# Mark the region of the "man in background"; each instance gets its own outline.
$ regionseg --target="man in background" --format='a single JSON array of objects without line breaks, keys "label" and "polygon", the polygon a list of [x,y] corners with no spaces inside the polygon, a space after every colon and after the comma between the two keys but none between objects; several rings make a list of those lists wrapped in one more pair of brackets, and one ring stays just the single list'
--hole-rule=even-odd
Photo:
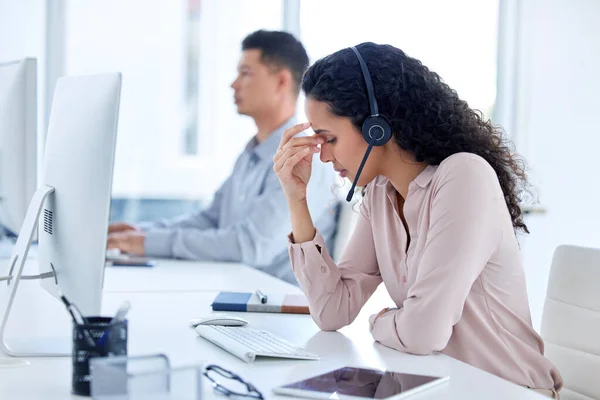
[{"label": "man in background", "polygon": [[[295,114],[302,76],[308,65],[308,56],[302,44],[287,32],[259,30],[247,36],[242,43],[242,52],[238,67],[238,75],[232,85],[238,113],[253,118],[257,131],[237,160],[233,171],[216,193],[208,208],[179,218],[138,224],[114,223],[109,226],[108,248],[116,248],[126,253],[155,257],[188,259],[202,261],[225,261],[242,263],[256,268],[286,281],[296,284],[289,261],[287,235],[291,230],[289,214],[285,197],[273,168],[273,158],[284,131],[298,123]],[[309,208],[316,221],[316,226],[328,242],[332,242],[335,229],[334,196],[331,192],[316,188],[331,187],[336,183],[334,171],[315,156],[308,193]],[[226,131],[214,133],[226,135]]]}]

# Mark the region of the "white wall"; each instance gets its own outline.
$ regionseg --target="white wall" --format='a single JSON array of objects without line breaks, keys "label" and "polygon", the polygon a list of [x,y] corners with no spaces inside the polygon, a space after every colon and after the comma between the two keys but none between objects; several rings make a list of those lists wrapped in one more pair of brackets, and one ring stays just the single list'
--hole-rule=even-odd
[{"label": "white wall", "polygon": [[[241,52],[241,43],[245,36],[258,29],[278,30],[282,28],[282,2],[278,0],[247,1],[243,0],[229,1],[211,0],[202,2],[200,72],[200,108],[199,123],[201,134],[199,140],[199,158],[201,162],[203,179],[210,175],[214,178],[213,182],[222,182],[230,173],[236,158],[257,131],[252,118],[238,115],[233,100],[233,90],[229,87],[237,75],[237,68]],[[206,193],[211,195],[216,187],[210,187]]]},{"label": "white wall", "polygon": [[38,71],[37,85],[38,89],[38,137],[42,136],[44,120],[44,86],[45,44],[44,40],[45,34],[45,0],[0,0],[0,62],[30,57],[37,59]]},{"label": "white wall", "polygon": [[535,215],[527,218],[532,234],[522,240],[528,287],[534,327],[539,328],[552,254],[557,245],[565,243],[596,247],[600,247],[600,170],[597,160],[600,154],[600,130],[597,117],[600,110],[600,80],[598,76],[600,69],[600,2],[596,0],[531,0],[521,2],[519,26],[521,37],[518,79],[516,131],[518,147],[530,163],[532,179],[540,194],[540,205],[548,211],[545,215]]},{"label": "white wall", "polygon": [[410,56],[418,59],[429,68],[437,73],[472,107],[487,112],[494,104],[496,93],[496,52],[498,0],[425,0],[413,1],[379,0],[364,0],[302,0],[300,27],[303,42],[312,62],[341,49],[367,41],[390,44],[403,50]]},{"label": "white wall", "polygon": [[0,0],[0,60],[9,60],[27,57],[42,57],[44,52],[45,8],[45,0]]},{"label": "white wall", "polygon": [[281,0],[256,0],[202,1],[200,14],[199,119],[199,153],[196,157],[183,154],[183,125],[186,109],[184,98],[185,66],[185,25],[187,1],[149,2],[142,0],[90,0],[84,1],[70,0],[66,3],[65,54],[66,74],[83,74],[117,70],[123,72],[123,85],[112,196],[186,199],[209,198],[229,174],[235,160],[256,129],[251,118],[238,116],[233,100],[233,91],[229,86],[236,76],[242,38],[256,29],[280,29],[282,22]]}]

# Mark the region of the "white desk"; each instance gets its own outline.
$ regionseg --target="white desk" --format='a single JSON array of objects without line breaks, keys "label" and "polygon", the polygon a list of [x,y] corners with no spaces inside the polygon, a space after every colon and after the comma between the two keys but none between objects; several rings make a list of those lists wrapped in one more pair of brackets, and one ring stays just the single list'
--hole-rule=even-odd
[{"label": "white desk", "polygon": [[[171,293],[154,291],[142,293],[124,292],[106,292],[103,303],[103,314],[112,315],[122,301],[126,299],[132,303],[132,309],[129,315],[129,355],[146,354],[161,352],[169,356],[174,367],[200,361],[218,364],[237,373],[254,384],[268,398],[276,398],[270,393],[273,387],[347,365],[381,368],[398,371],[429,374],[450,375],[450,383],[419,395],[416,399],[543,399],[544,397],[443,355],[423,357],[407,355],[374,343],[369,333],[367,320],[370,310],[365,310],[352,325],[338,332],[320,332],[309,315],[238,313],[250,321],[250,326],[264,328],[316,353],[323,358],[319,361],[258,360],[252,364],[247,364],[196,335],[195,331],[187,326],[188,318],[210,313],[210,304],[217,292],[199,292]],[[2,370],[0,377],[0,396],[4,399],[53,399],[80,398],[70,394],[71,378],[71,358],[30,358],[31,365],[22,368]],[[12,319],[10,332],[21,337],[43,331],[48,334],[59,334],[64,331],[70,332],[68,315],[59,303],[45,301],[48,295],[40,291],[37,283],[25,282],[16,305],[16,312],[24,312],[23,308],[44,304],[43,312],[30,313],[27,318]],[[236,273],[231,276],[231,286],[253,290],[257,285],[269,292],[294,290],[291,285],[277,280],[273,281],[260,272],[241,266],[230,266]],[[195,265],[198,269],[190,270],[191,264],[171,262],[171,271],[186,280],[186,272],[194,276],[205,266],[200,263]],[[205,379],[204,383],[206,398],[216,398]],[[208,284],[212,275],[203,276],[197,278]],[[140,275],[154,270],[139,270]],[[239,281],[238,276],[243,276],[248,281]]]},{"label": "white desk", "polygon": [[299,288],[258,270],[234,263],[221,263],[213,262],[201,263],[188,261],[158,260],[156,266],[148,268],[136,267],[107,267],[105,271],[104,292],[170,292],[231,291],[251,291],[268,287],[271,292],[280,293],[301,293]]},{"label": "white desk", "polygon": [[[187,292],[210,291],[244,291],[253,290],[250,284],[257,279],[265,287],[273,288],[272,292],[278,293],[280,288],[286,293],[294,292],[301,293],[299,289],[292,285],[280,285],[281,281],[275,277],[240,264],[220,262],[198,262],[178,260],[158,259],[155,267],[116,267],[110,266],[105,269],[104,292]],[[9,261],[14,245],[10,240],[0,240],[0,277]],[[38,274],[37,246],[31,246],[24,273],[33,275]]]},{"label": "white desk", "polygon": [[[240,264],[219,262],[197,262],[177,260],[157,260],[155,267],[119,267],[107,266],[105,270],[104,285],[104,292],[182,292],[223,291],[252,291],[257,289],[268,288],[275,293],[301,293],[299,288],[258,270]],[[39,273],[37,259],[27,259],[24,274],[34,275]],[[0,276],[4,275],[5,268],[9,260],[0,258]],[[254,282],[259,286],[252,286]]]}]

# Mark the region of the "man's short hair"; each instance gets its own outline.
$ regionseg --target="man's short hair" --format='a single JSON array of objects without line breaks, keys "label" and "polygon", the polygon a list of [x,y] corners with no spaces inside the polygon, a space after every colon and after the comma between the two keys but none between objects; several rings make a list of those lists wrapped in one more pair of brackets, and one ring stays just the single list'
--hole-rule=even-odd
[{"label": "man's short hair", "polygon": [[275,67],[288,69],[291,73],[294,81],[294,87],[296,94],[299,93],[302,77],[309,64],[308,56],[302,43],[289,33],[281,31],[276,31],[258,30],[246,36],[242,43],[242,51],[247,50],[256,49],[261,50],[261,61],[266,65]]}]

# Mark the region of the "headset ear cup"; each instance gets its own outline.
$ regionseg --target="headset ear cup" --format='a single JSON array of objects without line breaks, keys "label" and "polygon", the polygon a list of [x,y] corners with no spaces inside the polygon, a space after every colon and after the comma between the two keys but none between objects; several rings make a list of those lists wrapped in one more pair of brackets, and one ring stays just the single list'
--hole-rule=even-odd
[{"label": "headset ear cup", "polygon": [[392,136],[391,127],[387,119],[381,115],[377,116],[370,116],[366,118],[362,126],[362,133],[364,138],[366,142],[375,146],[383,146],[390,140]]}]

